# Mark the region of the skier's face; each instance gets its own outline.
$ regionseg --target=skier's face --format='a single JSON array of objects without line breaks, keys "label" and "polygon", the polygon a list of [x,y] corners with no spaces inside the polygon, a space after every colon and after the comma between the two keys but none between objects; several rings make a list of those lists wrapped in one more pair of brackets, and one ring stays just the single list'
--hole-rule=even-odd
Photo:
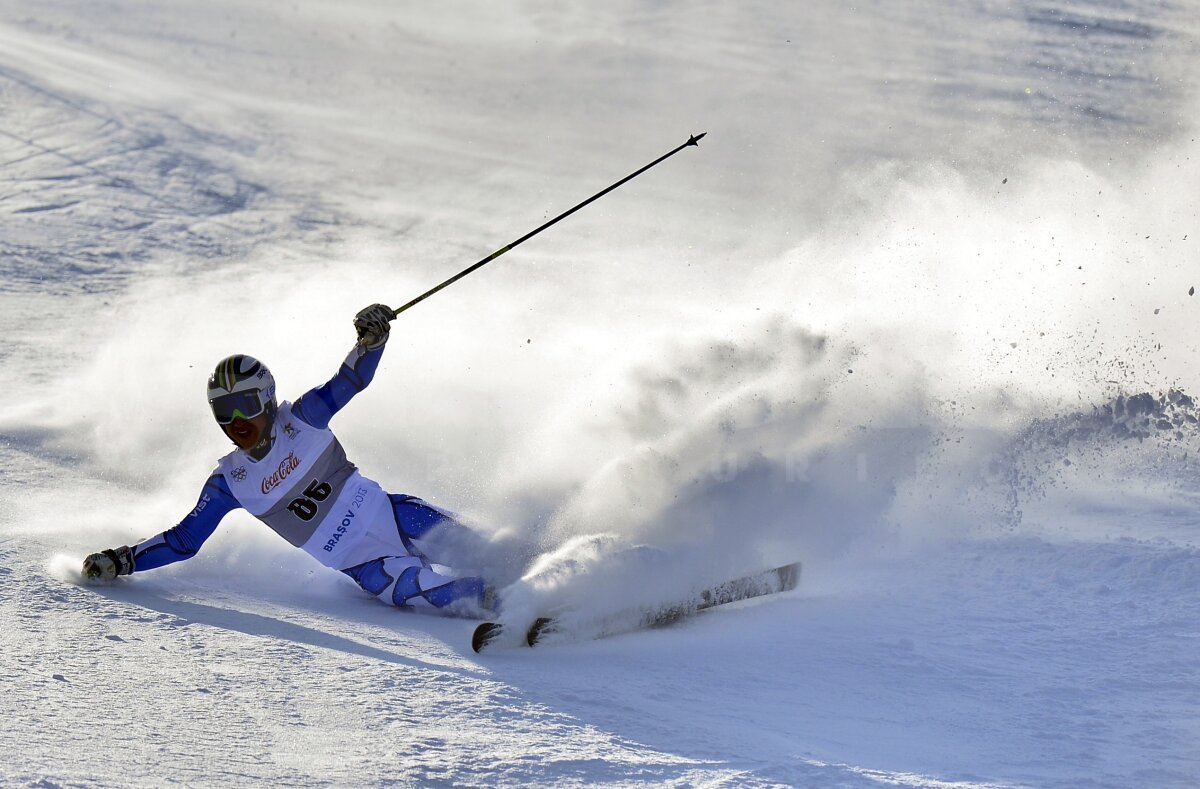
[{"label": "skier's face", "polygon": [[252,419],[237,418],[230,424],[222,427],[225,432],[242,450],[248,450],[256,446],[262,438],[267,426],[268,418],[266,414],[262,414]]}]

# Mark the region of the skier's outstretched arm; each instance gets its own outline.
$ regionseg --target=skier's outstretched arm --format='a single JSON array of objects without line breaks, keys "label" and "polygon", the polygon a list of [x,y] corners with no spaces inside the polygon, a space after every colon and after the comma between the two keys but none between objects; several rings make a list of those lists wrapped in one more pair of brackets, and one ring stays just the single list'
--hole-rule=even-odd
[{"label": "skier's outstretched arm", "polygon": [[223,475],[215,472],[206,482],[194,509],[176,526],[131,547],[125,546],[90,555],[84,560],[83,573],[85,577],[107,579],[164,566],[194,556],[203,544],[214,532],[224,515],[241,506],[230,490]]},{"label": "skier's outstretched arm", "polygon": [[333,416],[370,383],[373,378],[389,335],[390,323],[394,316],[394,311],[384,305],[376,304],[359,311],[354,321],[359,340],[337,372],[329,381],[308,391],[298,399],[292,408],[292,413],[308,424],[319,429],[325,429]]}]

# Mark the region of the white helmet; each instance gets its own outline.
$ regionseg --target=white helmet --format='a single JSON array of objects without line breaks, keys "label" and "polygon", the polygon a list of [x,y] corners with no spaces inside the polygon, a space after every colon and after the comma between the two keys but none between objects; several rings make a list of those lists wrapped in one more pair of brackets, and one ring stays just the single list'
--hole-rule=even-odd
[{"label": "white helmet", "polygon": [[266,366],[251,356],[239,354],[221,360],[208,380],[207,395],[215,420],[222,426],[230,424],[237,418],[252,419],[264,413],[268,416],[267,432],[268,436],[277,410],[274,378]]}]

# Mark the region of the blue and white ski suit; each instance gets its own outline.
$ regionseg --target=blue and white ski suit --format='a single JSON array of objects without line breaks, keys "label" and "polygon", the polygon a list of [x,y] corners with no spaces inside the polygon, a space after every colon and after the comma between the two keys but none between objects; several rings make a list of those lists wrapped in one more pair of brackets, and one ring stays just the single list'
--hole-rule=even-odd
[{"label": "blue and white ski suit", "polygon": [[349,460],[336,436],[328,429],[329,420],[373,379],[383,349],[364,350],[356,346],[330,381],[305,393],[297,401],[280,403],[273,427],[274,439],[270,452],[258,461],[239,448],[222,458],[205,484],[195,507],[177,526],[133,546],[134,572],[148,570],[193,557],[229,511],[243,507],[290,543],[306,551],[324,565],[345,572],[366,591],[400,607],[445,607],[463,601],[459,608],[469,611],[483,602],[485,583],[480,577],[460,577],[448,568],[430,563],[413,542],[437,527],[454,522],[451,515],[415,497],[386,493],[378,483],[363,476]]}]

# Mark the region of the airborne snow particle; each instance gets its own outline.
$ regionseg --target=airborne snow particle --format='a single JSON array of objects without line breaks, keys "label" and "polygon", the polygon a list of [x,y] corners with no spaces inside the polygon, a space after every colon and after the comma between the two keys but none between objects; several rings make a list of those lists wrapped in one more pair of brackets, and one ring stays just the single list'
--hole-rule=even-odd
[{"label": "airborne snow particle", "polygon": [[1190,287],[1188,292],[1189,296],[1193,296],[1195,291],[1195,289],[1193,285],[1192,287]]}]

